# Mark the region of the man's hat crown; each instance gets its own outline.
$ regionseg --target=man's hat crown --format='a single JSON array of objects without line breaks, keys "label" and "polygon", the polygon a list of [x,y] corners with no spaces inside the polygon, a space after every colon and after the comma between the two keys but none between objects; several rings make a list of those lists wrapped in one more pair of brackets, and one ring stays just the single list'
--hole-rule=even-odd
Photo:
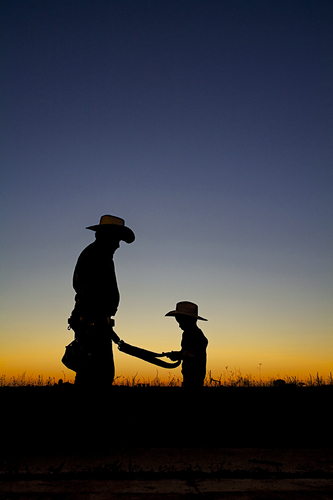
[{"label": "man's hat crown", "polygon": [[89,226],[86,228],[94,231],[109,230],[115,230],[119,232],[119,238],[127,243],[131,243],[135,240],[135,236],[133,232],[130,228],[126,227],[124,219],[111,215],[106,214],[106,215],[101,216],[100,221],[98,225]]}]

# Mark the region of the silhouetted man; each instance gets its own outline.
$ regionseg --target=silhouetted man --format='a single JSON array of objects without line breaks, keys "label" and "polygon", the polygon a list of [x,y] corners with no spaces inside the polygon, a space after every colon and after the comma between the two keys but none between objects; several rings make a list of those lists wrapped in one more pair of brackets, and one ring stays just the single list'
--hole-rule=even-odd
[{"label": "silhouetted man", "polygon": [[114,253],[119,247],[121,240],[131,244],[135,238],[133,231],[126,226],[123,219],[109,215],[103,215],[98,225],[90,226],[86,228],[95,231],[95,241],[83,250],[79,257],[74,271],[73,286],[76,293],[75,298],[75,306],[68,321],[70,326],[75,331],[75,337],[88,353],[87,362],[76,373],[75,384],[84,387],[93,387],[110,386],[113,381],[115,372],[111,339],[118,344],[120,339],[113,330],[114,321],[111,317],[115,315],[119,304],[120,298],[115,272],[113,257]]},{"label": "silhouetted man", "polygon": [[198,315],[198,306],[191,302],[184,301],[177,303],[176,310],[168,312],[165,316],[174,316],[180,327],[183,331],[180,351],[173,351],[165,354],[172,360],[177,360],[182,359],[183,387],[187,389],[197,389],[203,386],[206,373],[206,359],[207,361],[206,349],[209,342],[197,325],[197,320],[208,321]]}]

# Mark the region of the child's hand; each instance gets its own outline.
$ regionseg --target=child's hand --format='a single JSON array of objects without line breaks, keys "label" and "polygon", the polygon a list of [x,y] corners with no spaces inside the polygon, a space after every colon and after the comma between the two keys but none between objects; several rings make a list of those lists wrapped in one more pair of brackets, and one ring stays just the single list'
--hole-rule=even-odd
[{"label": "child's hand", "polygon": [[170,351],[172,352],[163,353],[164,355],[173,361],[176,361],[180,359],[180,353],[175,351]]}]

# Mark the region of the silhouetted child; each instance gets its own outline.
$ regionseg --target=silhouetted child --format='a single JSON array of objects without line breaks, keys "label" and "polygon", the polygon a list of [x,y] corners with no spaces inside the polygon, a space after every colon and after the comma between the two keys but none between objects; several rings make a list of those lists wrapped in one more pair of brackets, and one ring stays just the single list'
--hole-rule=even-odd
[{"label": "silhouetted child", "polygon": [[207,361],[206,349],[209,342],[197,325],[197,320],[208,321],[198,315],[198,306],[191,302],[184,301],[177,303],[175,310],[168,312],[165,316],[174,316],[180,327],[183,331],[181,343],[181,350],[166,353],[164,354],[172,360],[182,360],[183,387],[187,389],[200,389],[203,385],[206,373],[206,359]]}]

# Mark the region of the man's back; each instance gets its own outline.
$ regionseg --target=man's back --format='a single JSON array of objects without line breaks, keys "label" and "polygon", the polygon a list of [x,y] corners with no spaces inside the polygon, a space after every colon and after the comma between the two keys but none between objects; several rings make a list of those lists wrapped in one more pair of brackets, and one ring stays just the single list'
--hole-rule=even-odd
[{"label": "man's back", "polygon": [[76,293],[75,299],[76,303],[76,307],[82,316],[89,316],[102,315],[106,317],[112,316],[116,313],[120,298],[119,292],[117,284],[113,259],[113,255],[99,242],[95,241],[83,250],[79,257],[74,271],[73,280],[73,286]]}]

